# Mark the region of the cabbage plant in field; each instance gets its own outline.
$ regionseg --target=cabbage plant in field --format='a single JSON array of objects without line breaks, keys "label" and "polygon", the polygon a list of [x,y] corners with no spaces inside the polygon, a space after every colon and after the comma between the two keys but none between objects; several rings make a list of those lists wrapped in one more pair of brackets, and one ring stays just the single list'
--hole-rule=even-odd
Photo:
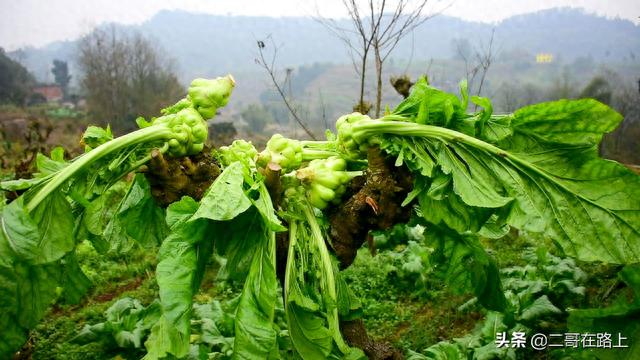
[{"label": "cabbage plant in field", "polygon": [[[459,96],[431,87],[424,78],[415,83],[410,96],[377,120],[356,112],[340,117],[325,141],[296,140],[274,135],[261,152],[244,140],[213,150],[214,157],[202,153],[207,134],[206,121],[227,103],[234,84],[231,76],[212,80],[195,79],[186,97],[149,122],[139,118],[140,130],[114,139],[108,130],[92,127],[84,134],[87,153],[66,163],[58,150],[49,158],[40,155],[36,177],[2,183],[2,189],[24,192],[12,202],[2,205],[0,240],[0,354],[8,356],[19,348],[60,292],[70,301],[78,301],[91,285],[74,258],[76,243],[88,239],[99,252],[120,251],[132,246],[159,247],[156,276],[160,291],[160,307],[151,324],[145,323],[147,359],[184,358],[192,351],[191,323],[194,295],[199,288],[208,262],[214,255],[223,257],[226,276],[244,283],[234,314],[233,359],[267,359],[279,357],[279,327],[274,317],[281,285],[288,335],[295,351],[302,359],[330,359],[394,358],[397,350],[369,339],[361,323],[361,305],[340,272],[351,264],[370,231],[385,229],[418,215],[435,244],[434,253],[444,265],[440,269],[451,282],[471,288],[479,304],[492,311],[503,311],[510,305],[504,294],[497,265],[479,241],[479,236],[500,239],[512,228],[548,235],[566,255],[582,260],[626,265],[640,262],[640,178],[619,163],[599,158],[597,148],[604,134],[615,130],[623,117],[595,99],[563,100],[527,106],[510,114],[494,115],[488,98],[468,97],[464,81]],[[469,100],[481,110],[467,112]]]}]

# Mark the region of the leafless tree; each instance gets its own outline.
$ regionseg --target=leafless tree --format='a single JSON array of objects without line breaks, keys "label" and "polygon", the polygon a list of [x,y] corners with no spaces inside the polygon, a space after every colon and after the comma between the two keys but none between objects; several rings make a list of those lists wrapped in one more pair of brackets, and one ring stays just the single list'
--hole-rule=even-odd
[{"label": "leafless tree", "polygon": [[[311,139],[316,140],[317,138],[301,118],[292,103],[290,97],[288,97],[283,88],[284,86],[277,79],[275,67],[275,63],[277,55],[277,47],[272,39],[269,35],[268,39],[270,42],[272,50],[272,56],[269,62],[266,58],[264,49],[267,47],[266,42],[261,40],[257,41],[257,45],[259,54],[259,57],[255,59],[255,62],[267,72],[276,90],[282,99],[285,105],[294,119]],[[290,79],[292,69],[287,69],[287,79]],[[289,85],[290,91],[291,89],[291,85]]]},{"label": "leafless tree", "polygon": [[360,78],[360,92],[356,108],[364,109],[370,106],[364,101],[364,90],[366,79],[367,62],[371,51],[374,53],[375,67],[377,83],[376,88],[376,116],[379,116],[382,96],[382,72],[384,63],[403,37],[411,32],[418,26],[436,14],[425,15],[426,7],[428,0],[398,0],[394,1],[378,0],[357,1],[353,0],[343,0],[343,4],[349,16],[350,26],[345,26],[341,23],[333,19],[325,18],[319,15],[315,18],[341,40],[347,47],[351,56],[354,67]]},{"label": "leafless tree", "polygon": [[354,109],[364,113],[368,112],[371,104],[365,103],[364,97],[367,63],[370,49],[382,17],[382,13],[375,14],[373,5],[373,1],[369,1],[369,10],[361,8],[357,1],[353,0],[342,0],[343,4],[348,14],[351,25],[346,27],[342,24],[334,19],[322,17],[319,13],[314,19],[322,24],[345,44],[351,57],[354,68],[360,79],[360,85],[358,101]]},{"label": "leafless tree", "polygon": [[399,0],[395,2],[395,7],[391,4],[384,0],[380,1],[373,5],[374,0],[369,0],[370,8],[377,7],[377,11],[380,16],[374,33],[372,44],[374,52],[376,76],[376,98],[375,109],[376,117],[380,116],[382,96],[382,73],[384,63],[403,37],[410,33],[417,27],[435,15],[436,13],[428,15],[424,14],[428,0],[420,0],[416,1],[406,0]]},{"label": "leafless tree", "polygon": [[477,77],[480,76],[480,82],[475,92],[476,96],[480,96],[485,82],[486,76],[497,54],[494,43],[495,35],[495,28],[493,28],[487,44],[481,43],[480,46],[472,47],[466,39],[460,40],[454,40],[454,45],[457,56],[460,59],[464,62],[465,74],[465,78],[467,82],[471,93]]},{"label": "leafless tree", "polygon": [[481,71],[480,83],[478,87],[477,94],[479,96],[481,95],[482,89],[485,79],[487,73],[489,69],[492,64],[495,54],[494,53],[494,42],[495,28],[493,28],[489,42],[487,46],[482,46],[480,49],[476,50],[476,57],[478,61],[478,66],[480,67]]},{"label": "leafless tree", "polygon": [[110,123],[120,130],[125,130],[132,126],[134,117],[140,116],[156,116],[158,109],[169,105],[183,95],[184,91],[172,69],[172,64],[162,52],[140,34],[126,34],[119,31],[113,26],[106,29],[98,29],[81,39],[78,50],[79,51],[78,62],[82,71],[81,84],[85,91],[88,108],[97,121],[104,123]]}]

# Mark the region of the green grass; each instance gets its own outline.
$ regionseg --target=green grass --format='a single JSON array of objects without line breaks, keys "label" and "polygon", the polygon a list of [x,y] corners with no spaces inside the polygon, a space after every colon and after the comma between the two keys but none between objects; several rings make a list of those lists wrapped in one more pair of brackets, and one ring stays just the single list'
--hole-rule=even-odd
[{"label": "green grass", "polygon": [[[472,307],[465,311],[457,309],[473,295],[457,295],[439,281],[429,278],[425,281],[402,269],[398,255],[405,248],[402,244],[394,249],[372,256],[366,248],[361,249],[353,265],[343,272],[345,279],[355,293],[362,301],[365,325],[370,336],[379,341],[386,341],[403,350],[421,350],[441,341],[462,337],[471,332],[484,318],[484,311]],[[83,269],[93,282],[94,286],[80,304],[56,304],[41,323],[32,333],[23,358],[44,359],[140,359],[144,350],[124,353],[108,348],[99,343],[80,345],[68,342],[85,324],[93,324],[105,321],[103,312],[119,298],[127,296],[140,300],[146,306],[159,296],[154,274],[156,251],[136,249],[126,256],[98,255],[87,242],[78,247],[78,258]],[[617,275],[618,266],[583,266],[589,274],[589,287],[584,307],[599,306],[598,302],[607,302],[619,294]],[[499,241],[482,240],[484,244],[496,258],[501,267],[524,265],[522,254],[524,249],[545,240],[521,234],[513,234]],[[194,298],[195,303],[207,303],[214,299],[224,302],[233,298],[241,291],[241,284],[217,281],[218,266],[213,262],[204,277],[201,289]]]}]

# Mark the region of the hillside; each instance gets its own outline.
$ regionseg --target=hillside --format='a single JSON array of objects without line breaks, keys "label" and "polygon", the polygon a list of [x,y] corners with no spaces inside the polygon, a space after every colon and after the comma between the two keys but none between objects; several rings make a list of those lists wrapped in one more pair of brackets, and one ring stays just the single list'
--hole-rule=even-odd
[{"label": "hillside", "polygon": [[[185,82],[197,76],[208,76],[229,72],[237,73],[256,70],[255,59],[255,41],[271,35],[279,48],[277,61],[284,66],[296,67],[320,62],[349,63],[349,58],[342,43],[313,19],[298,17],[274,18],[265,17],[223,16],[190,13],[182,11],[161,11],[148,21],[138,26],[126,26],[127,30],[138,30],[155,40],[165,52],[175,59],[181,80]],[[635,62],[640,53],[640,27],[626,20],[604,18],[574,9],[553,9],[534,13],[512,17],[496,25],[470,22],[447,16],[437,16],[425,23],[399,45],[393,57],[398,60],[413,58],[418,60],[451,58],[454,54],[452,43],[457,38],[468,39],[471,44],[486,43],[492,28],[496,28],[495,42],[503,53],[517,50],[533,55],[540,52],[550,53],[568,63],[580,57],[589,56],[597,61],[610,63]],[[57,58],[69,61],[74,69],[76,41],[53,43],[42,48],[27,48],[9,54],[20,61],[42,81],[51,80],[49,69],[52,59]]]}]

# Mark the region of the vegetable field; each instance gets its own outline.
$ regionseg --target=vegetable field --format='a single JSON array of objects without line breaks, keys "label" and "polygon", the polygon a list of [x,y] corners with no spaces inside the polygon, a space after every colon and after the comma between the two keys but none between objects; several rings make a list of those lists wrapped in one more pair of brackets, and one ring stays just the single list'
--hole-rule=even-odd
[{"label": "vegetable field", "polygon": [[[526,106],[508,114],[493,114],[491,99],[468,95],[466,82],[461,82],[459,95],[443,92],[421,78],[402,102],[386,109],[379,119],[355,112],[341,116],[323,140],[290,139],[276,133],[261,150],[243,139],[226,146],[207,147],[208,121],[233,98],[234,79],[230,76],[192,81],[187,96],[152,119],[137,118],[138,130],[115,138],[109,128],[89,126],[81,139],[86,152],[70,160],[61,147],[37,156],[34,177],[0,183],[0,358],[129,359],[506,359],[555,358],[638,359],[640,353],[640,177],[621,164],[598,157],[598,143],[621,123],[622,115],[594,99],[562,100]],[[534,349],[532,335],[565,335],[561,346]],[[608,334],[614,338],[610,346],[587,346],[588,334]],[[577,334],[576,346],[567,346],[567,334]],[[516,346],[519,335],[527,337],[523,346]]]}]

